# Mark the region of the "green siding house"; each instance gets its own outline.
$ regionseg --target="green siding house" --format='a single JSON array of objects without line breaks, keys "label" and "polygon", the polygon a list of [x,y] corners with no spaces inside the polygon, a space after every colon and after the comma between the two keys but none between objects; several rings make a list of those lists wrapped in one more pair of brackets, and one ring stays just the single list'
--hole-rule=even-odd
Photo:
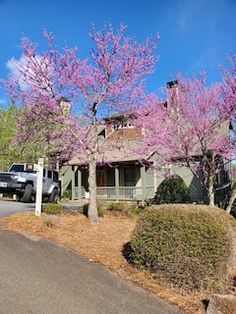
[{"label": "green siding house", "polygon": [[[149,163],[146,165],[142,163],[138,157],[134,158],[123,156],[122,160],[110,160],[109,163],[97,166],[97,172],[96,176],[97,184],[97,198],[105,200],[126,200],[145,201],[153,198],[158,187],[165,177],[167,169],[172,174],[179,175],[184,181],[189,188],[192,200],[201,203],[205,201],[205,197],[201,184],[193,175],[189,168],[172,164],[170,167],[161,169],[155,166],[156,161],[155,159],[156,155],[154,154],[148,159]],[[69,164],[62,167],[62,174],[61,178],[62,184],[62,192],[69,188],[72,192],[72,199],[76,200],[89,197],[88,190],[88,171],[86,165],[79,163],[75,157],[69,163]]]},{"label": "green siding house", "polygon": [[[173,174],[180,176],[185,182],[189,189],[192,201],[202,203],[206,201],[206,195],[198,179],[194,177],[190,169],[186,167],[173,164],[167,167],[160,167],[160,162],[158,162],[158,154],[152,152],[138,153],[138,147],[140,146],[143,130],[136,128],[126,121],[124,121],[124,115],[117,115],[112,118],[115,121],[113,127],[111,118],[107,124],[99,125],[99,134],[108,147],[102,155],[98,156],[98,160],[96,177],[97,189],[97,198],[105,200],[126,200],[145,201],[153,198],[158,187],[166,176],[167,172],[172,175]],[[67,190],[71,190],[72,194],[72,199],[76,200],[89,197],[88,190],[88,174],[86,158],[76,155],[65,165],[61,168],[61,179],[62,193]],[[229,182],[229,169],[226,169],[219,174],[218,185],[222,186]],[[113,144],[117,139],[121,139],[119,148]]]}]

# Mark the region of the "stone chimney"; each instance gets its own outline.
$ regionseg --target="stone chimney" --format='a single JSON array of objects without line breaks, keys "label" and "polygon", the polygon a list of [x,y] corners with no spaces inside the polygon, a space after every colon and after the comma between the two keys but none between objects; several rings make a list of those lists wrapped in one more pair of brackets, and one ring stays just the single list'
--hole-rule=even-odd
[{"label": "stone chimney", "polygon": [[170,81],[166,83],[167,97],[167,105],[172,103],[171,102],[171,101],[176,94],[178,94],[178,80],[172,80],[174,81]]}]

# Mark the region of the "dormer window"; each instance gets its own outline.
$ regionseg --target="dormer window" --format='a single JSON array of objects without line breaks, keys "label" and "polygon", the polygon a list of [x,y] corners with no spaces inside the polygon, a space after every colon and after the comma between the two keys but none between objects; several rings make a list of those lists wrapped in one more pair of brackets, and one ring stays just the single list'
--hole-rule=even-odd
[{"label": "dormer window", "polygon": [[112,129],[115,130],[119,130],[124,129],[133,128],[132,124],[128,121],[114,121],[116,122],[112,124]]}]

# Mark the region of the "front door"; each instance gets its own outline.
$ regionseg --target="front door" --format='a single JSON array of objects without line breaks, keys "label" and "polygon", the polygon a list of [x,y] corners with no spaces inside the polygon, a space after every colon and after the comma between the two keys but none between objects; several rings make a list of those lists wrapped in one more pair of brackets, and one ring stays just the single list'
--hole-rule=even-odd
[{"label": "front door", "polygon": [[106,182],[105,177],[105,170],[97,170],[96,177],[97,187],[104,187]]}]

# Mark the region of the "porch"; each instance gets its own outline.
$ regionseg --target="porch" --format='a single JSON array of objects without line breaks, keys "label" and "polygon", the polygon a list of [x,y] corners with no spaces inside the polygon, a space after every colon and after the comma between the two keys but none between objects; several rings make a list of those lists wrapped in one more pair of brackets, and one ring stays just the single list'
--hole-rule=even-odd
[{"label": "porch", "polygon": [[[97,167],[96,179],[97,185],[97,199],[112,200],[138,200],[142,201],[152,198],[155,192],[153,171],[151,173],[149,168],[134,162],[132,163],[120,163],[116,165]],[[78,166],[74,166],[72,180],[72,199],[76,200],[89,197],[88,190],[88,171]]]}]

